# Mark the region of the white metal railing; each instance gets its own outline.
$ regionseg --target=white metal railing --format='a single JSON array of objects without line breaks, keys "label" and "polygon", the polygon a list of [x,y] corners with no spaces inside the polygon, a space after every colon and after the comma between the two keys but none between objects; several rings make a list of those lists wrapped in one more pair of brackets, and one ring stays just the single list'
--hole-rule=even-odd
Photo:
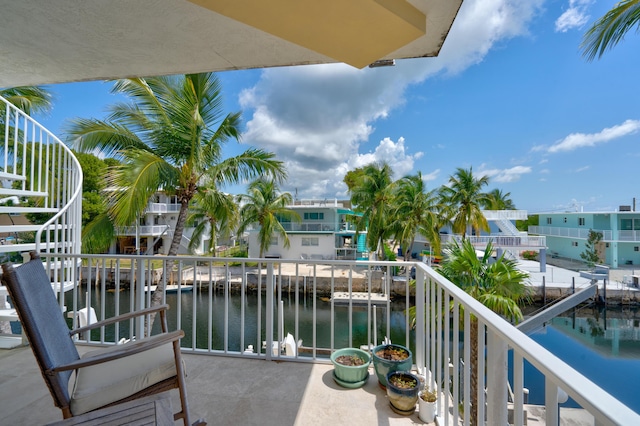
[{"label": "white metal railing", "polygon": [[[171,326],[186,331],[182,344],[184,352],[273,360],[305,362],[327,362],[331,351],[338,348],[364,345],[380,341],[384,335],[413,349],[415,365],[441,393],[438,410],[440,424],[470,424],[470,383],[471,347],[471,328],[476,320],[479,337],[476,363],[479,371],[488,371],[478,376],[478,418],[487,418],[487,424],[507,424],[507,376],[512,373],[514,424],[524,425],[523,376],[525,360],[545,376],[546,425],[559,425],[557,391],[562,389],[594,417],[597,425],[640,424],[638,415],[422,262],[369,262],[185,257],[73,255],[73,264],[82,263],[81,279],[84,285],[67,294],[67,309],[74,313],[84,306],[83,300],[94,300],[97,318],[101,319],[148,305],[152,294],[144,288],[159,283],[169,284],[173,278],[176,294],[164,294],[164,301],[170,304],[169,319]],[[132,324],[101,330],[98,335],[88,337],[88,343],[103,344],[134,336],[143,324]],[[280,349],[287,333],[302,343],[292,356]],[[339,290],[351,296],[342,305],[332,298],[328,302],[319,296],[324,290],[329,297]],[[415,265],[417,286],[411,288],[408,271]],[[354,300],[354,292],[363,292],[365,303],[359,307]],[[403,266],[402,280],[392,280],[392,271]],[[415,328],[411,327],[410,307],[415,307]],[[404,293],[396,301],[390,302],[390,292]],[[513,351],[513,364],[509,366],[506,354]],[[377,300],[373,297],[379,293],[385,295]],[[255,349],[251,352],[246,350],[250,344]],[[166,272],[173,263],[173,272]],[[451,337],[461,335],[460,341]]]},{"label": "white metal railing", "polygon": [[[588,239],[589,229],[581,228],[566,228],[562,227],[540,226],[528,226],[528,233],[549,236],[555,236],[582,239]],[[603,235],[603,241],[612,241],[612,230],[602,230],[594,229],[594,231],[601,232]],[[622,233],[627,231],[618,231]]]},{"label": "white metal railing", "polygon": [[138,235],[143,236],[158,236],[166,233],[171,237],[172,233],[170,226],[165,224],[166,225],[147,225],[131,226],[121,227],[117,228],[118,235],[125,236],[134,236]]},{"label": "white metal railing", "polygon": [[148,203],[145,213],[177,213],[180,211],[181,205],[177,203]]},{"label": "white metal railing", "polygon": [[[478,374],[477,399],[477,419],[487,418],[487,425],[507,424],[508,411],[507,396],[507,378],[510,372],[513,378],[513,425],[525,425],[524,410],[524,389],[523,382],[525,361],[531,364],[545,376],[545,421],[547,425],[559,425],[558,393],[560,388],[593,416],[597,425],[616,425],[639,424],[640,416],[493,312],[426,265],[418,264],[416,274],[416,293],[416,341],[417,367],[425,372],[431,385],[443,391],[444,398],[438,398],[438,412],[442,424],[470,424],[470,406],[465,402],[463,413],[459,411],[460,401],[471,401],[471,368],[461,367],[460,359],[465,367],[472,365],[471,352],[472,343],[470,331],[473,323],[477,323],[478,336],[476,365],[478,370],[487,374]],[[462,342],[452,341],[451,336],[457,336],[464,330]],[[508,367],[507,356],[510,350],[513,354],[513,364]],[[452,374],[445,374],[449,369],[449,357],[452,361]]]},{"label": "white metal railing", "polygon": [[[54,135],[32,118],[0,96],[0,109],[3,113],[0,122],[3,138],[0,177],[15,183],[11,189],[1,188],[1,193],[30,199],[35,206],[24,207],[20,206],[2,207],[6,213],[23,212],[44,213],[53,215],[36,231],[34,246],[22,250],[33,250],[58,254],[62,257],[79,254],[81,246],[82,194],[82,184],[83,176],[81,167],[71,150]],[[54,283],[62,287],[68,282],[75,281],[75,268],[70,264],[61,263],[64,267],[53,269]]]},{"label": "white metal railing", "polygon": [[280,222],[286,232],[334,232],[350,230],[351,231],[355,231],[356,229],[355,225],[349,223],[337,224],[333,222]]},{"label": "white metal railing", "polygon": [[[491,242],[494,247],[529,248],[546,248],[546,237],[542,236],[532,236],[528,235],[516,236],[502,236],[490,235],[488,236],[466,236],[465,238],[471,242],[475,247],[486,247],[487,243]],[[446,234],[442,234],[441,237],[442,244],[448,243],[454,240],[461,242],[462,237],[458,235]]]},{"label": "white metal railing", "polygon": [[501,220],[526,220],[528,217],[526,210],[483,210],[482,212],[486,219],[494,221]]}]

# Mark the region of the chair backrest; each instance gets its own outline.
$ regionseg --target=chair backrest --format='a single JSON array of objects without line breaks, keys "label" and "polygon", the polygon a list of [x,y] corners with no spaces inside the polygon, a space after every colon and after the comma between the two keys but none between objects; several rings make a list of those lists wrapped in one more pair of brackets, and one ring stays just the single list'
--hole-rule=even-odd
[{"label": "chair backrest", "polygon": [[49,278],[38,255],[32,252],[30,261],[16,268],[10,263],[2,265],[3,273],[2,280],[6,285],[14,307],[18,314],[24,332],[28,339],[48,387],[57,406],[62,408],[69,405],[68,383],[72,371],[66,371],[55,375],[45,374],[47,370],[79,359],[79,355],[70,336],[69,329],[64,319]]}]

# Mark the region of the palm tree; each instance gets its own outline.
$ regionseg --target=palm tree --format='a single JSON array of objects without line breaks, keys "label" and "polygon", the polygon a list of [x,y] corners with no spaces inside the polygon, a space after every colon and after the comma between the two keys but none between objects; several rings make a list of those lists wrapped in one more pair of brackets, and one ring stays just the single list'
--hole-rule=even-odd
[{"label": "palm tree", "polygon": [[299,221],[300,219],[299,214],[286,207],[292,204],[293,198],[289,192],[280,193],[277,183],[272,179],[259,178],[251,183],[248,188],[248,194],[239,196],[241,204],[244,203],[240,211],[241,221],[238,231],[239,234],[243,233],[250,225],[257,223],[260,227],[258,235],[258,239],[260,247],[259,255],[260,259],[268,249],[273,235],[276,234],[282,237],[284,242],[284,247],[288,248],[290,244],[286,231],[279,219]]},{"label": "palm tree", "polygon": [[[78,150],[102,153],[106,156],[116,156],[122,159],[121,164],[111,168],[107,185],[113,188],[108,197],[108,215],[116,227],[131,225],[143,213],[150,198],[160,189],[176,197],[181,206],[168,255],[175,256],[178,251],[190,203],[203,181],[214,181],[217,186],[242,182],[265,173],[281,180],[286,175],[282,162],[275,160],[273,154],[252,148],[235,157],[222,159],[222,147],[227,141],[240,138],[240,112],[224,114],[220,82],[212,72],[180,76],[167,76],[118,80],[111,91],[129,96],[132,102],[115,104],[107,120],[87,119],[74,119],[68,127],[68,132]],[[165,284],[159,283],[152,299],[152,306],[161,303]]]},{"label": "palm tree", "polygon": [[388,224],[392,194],[392,171],[389,165],[385,163],[372,163],[349,174],[352,183],[349,189],[351,196],[351,201],[363,215],[358,219],[356,231],[361,232],[367,229],[367,246],[378,253],[379,258],[384,259],[383,243],[385,239],[390,235],[391,229]]},{"label": "palm tree", "polygon": [[194,197],[193,201],[186,224],[195,228],[194,229],[189,246],[189,250],[195,250],[199,242],[206,233],[208,233],[208,245],[204,250],[215,255],[215,248],[219,238],[227,238],[235,232],[239,224],[239,209],[236,203],[233,195],[224,193],[213,187],[198,192]]},{"label": "palm tree", "polygon": [[489,231],[489,227],[487,221],[482,212],[481,208],[487,201],[487,194],[482,192],[482,188],[488,184],[489,179],[486,175],[479,178],[474,177],[472,168],[467,169],[457,168],[456,173],[449,178],[448,185],[442,187],[440,191],[442,203],[445,207],[446,215],[452,222],[452,228],[454,233],[461,234],[464,240],[466,237],[466,231],[470,225],[478,234],[480,230]]},{"label": "palm tree", "polygon": [[[438,270],[442,275],[451,281],[484,305],[495,312],[517,323],[524,318],[519,305],[528,299],[530,289],[527,285],[529,274],[518,269],[516,261],[506,258],[504,253],[494,261],[490,261],[494,250],[492,244],[488,243],[482,255],[478,256],[475,248],[469,240],[463,240],[461,244],[454,240],[452,244],[445,249],[445,257]],[[471,405],[477,408],[478,368],[477,364],[478,350],[478,328],[477,319],[472,315],[471,320],[470,340],[471,350],[471,377],[470,381],[471,393]],[[474,407],[471,417],[474,425],[478,425],[477,412]]]},{"label": "palm tree", "polygon": [[510,192],[504,193],[499,189],[497,188],[490,191],[486,194],[487,198],[484,202],[482,207],[488,210],[514,210],[515,206],[513,202],[510,197],[511,196]]},{"label": "palm tree", "polygon": [[[415,175],[406,176],[395,183],[394,196],[392,202],[392,214],[393,220],[390,226],[394,231],[395,239],[404,248],[406,253],[411,254],[416,233],[421,233],[429,242],[435,254],[440,252],[440,239],[439,232],[442,222],[439,212],[440,207],[437,203],[437,198],[434,191],[427,191],[421,173],[419,172]],[[405,256],[405,261],[411,258]]]},{"label": "palm tree", "polygon": [[[0,90],[0,96],[4,97],[9,102],[29,115],[36,113],[44,113],[49,111],[52,106],[52,94],[45,88],[37,86],[22,86],[20,87],[8,88]],[[3,121],[5,116],[4,111],[4,105],[0,104],[0,110],[2,113],[0,116],[0,121]]]},{"label": "palm tree", "polygon": [[583,51],[583,55],[590,61],[596,57],[600,58],[607,50],[612,48],[620,42],[631,28],[637,25],[637,32],[640,31],[640,0],[621,0],[609,11],[592,25],[587,31],[584,36],[580,47]]}]

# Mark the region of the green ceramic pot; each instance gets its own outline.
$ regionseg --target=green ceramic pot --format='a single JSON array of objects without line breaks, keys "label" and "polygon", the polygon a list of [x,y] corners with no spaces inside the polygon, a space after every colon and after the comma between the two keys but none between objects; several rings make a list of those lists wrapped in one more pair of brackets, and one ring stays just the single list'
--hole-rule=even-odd
[{"label": "green ceramic pot", "polygon": [[[330,358],[334,366],[334,378],[336,382],[345,387],[350,387],[350,388],[362,386],[368,380],[369,374],[368,368],[371,361],[371,357],[369,353],[363,350],[355,348],[344,348],[333,352]],[[341,356],[356,356],[365,362],[361,365],[344,365],[337,361]]]},{"label": "green ceramic pot", "polygon": [[[410,371],[412,366],[412,354],[410,350],[403,346],[395,344],[383,344],[385,345],[380,345],[374,348],[372,354],[374,367],[380,386],[386,387],[387,383],[387,376],[390,372],[397,371]],[[408,357],[404,359],[389,359],[378,355],[383,349],[388,349],[396,351],[405,351]]]}]

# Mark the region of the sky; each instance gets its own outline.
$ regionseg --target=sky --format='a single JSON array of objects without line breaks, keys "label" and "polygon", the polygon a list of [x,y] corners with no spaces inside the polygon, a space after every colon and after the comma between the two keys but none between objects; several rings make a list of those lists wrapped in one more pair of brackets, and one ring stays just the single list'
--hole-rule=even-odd
[{"label": "sky", "polygon": [[[392,67],[359,70],[344,64],[317,65],[217,73],[223,86],[226,112],[243,111],[243,134],[240,142],[228,142],[224,151],[227,156],[236,155],[253,146],[274,152],[287,166],[288,178],[280,187],[300,199],[348,199],[344,178],[346,172],[375,161],[388,163],[394,171],[394,180],[420,171],[430,191],[446,184],[457,168],[472,169],[475,176],[489,176],[488,190],[496,188],[510,195],[517,208],[533,213],[560,211],[612,211],[640,197],[640,78],[640,36],[633,27],[624,40],[601,58],[590,62],[581,55],[580,42],[589,25],[613,7],[617,0],[465,0],[438,57],[400,60]],[[65,127],[71,118],[106,118],[108,107],[121,98],[110,93],[113,83],[93,82],[48,85],[54,96],[53,111],[35,118],[66,142]],[[243,185],[225,189],[236,194],[244,191]]]}]

